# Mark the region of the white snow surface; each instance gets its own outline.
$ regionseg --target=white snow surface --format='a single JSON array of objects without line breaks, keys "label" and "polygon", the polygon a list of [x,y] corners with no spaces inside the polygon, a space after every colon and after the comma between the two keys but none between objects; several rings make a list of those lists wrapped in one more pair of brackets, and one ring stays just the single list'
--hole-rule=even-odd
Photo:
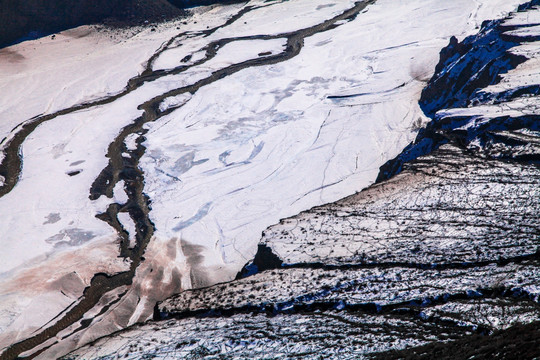
[{"label": "white snow surface", "polygon": [[[379,0],[350,22],[340,22],[337,28],[307,37],[300,54],[285,62],[248,68],[202,87],[192,95],[165,99],[160,108],[180,107],[155,122],[146,125],[146,152],[140,162],[145,178],[145,191],[152,202],[151,218],[157,230],[145,257],[152,259],[162,244],[177,243],[176,258],[165,269],[181,268],[188,275],[193,269],[180,243],[199,245],[202,262],[197,270],[206,273],[203,280],[193,285],[191,276],[182,276],[182,289],[230,280],[253,255],[263,230],[281,219],[322,203],[331,202],[369,186],[375,180],[380,166],[398,154],[415,136],[417,125],[427,121],[416,103],[421,90],[433,72],[440,50],[452,35],[462,38],[475,32],[483,20],[497,18],[516,8],[523,0],[440,1],[436,0]],[[120,131],[143,113],[136,108],[145,101],[182,86],[190,85],[215,71],[246,60],[278,54],[286,43],[282,34],[318,24],[355,5],[353,1],[299,0],[266,3],[261,0],[241,4],[200,8],[185,25],[178,21],[161,24],[155,32],[140,28],[132,35],[112,39],[90,27],[82,27],[48,38],[26,42],[0,50],[0,139],[12,137],[15,128],[33,117],[120,92],[159,47],[181,31],[187,34],[177,40],[179,46],[164,52],[155,63],[153,69],[171,69],[187,55],[193,55],[186,64],[201,63],[185,72],[160,78],[108,104],[56,117],[40,125],[25,141],[21,149],[23,164],[20,181],[10,193],[0,198],[0,349],[26,336],[49,321],[80,296],[95,272],[116,273],[130,266],[119,257],[116,231],[94,216],[104,211],[109,203],[126,201],[121,185],[112,199],[89,200],[89,187],[107,163],[107,148]],[[205,45],[214,40],[259,34],[276,35],[277,39],[232,41],[221,48],[212,60],[205,62]],[[200,34],[204,29],[222,24],[246,5],[255,7],[240,18],[206,37]],[[150,315],[142,312],[143,300],[132,322]],[[135,137],[128,138],[128,149],[135,149]],[[126,217],[124,226],[133,232],[133,226]],[[64,291],[68,277],[71,291]]]},{"label": "white snow surface", "polygon": [[[488,1],[478,4],[462,1],[448,3],[420,0],[416,1],[378,1],[352,21],[343,23],[336,29],[308,37],[300,54],[289,61],[272,65],[246,69],[198,90],[184,106],[154,123],[148,124],[147,151],[141,162],[146,178],[146,191],[152,200],[151,218],[156,225],[156,238],[164,243],[175,238],[204,247],[204,267],[208,270],[209,283],[232,279],[242,265],[252,258],[262,230],[284,218],[316,205],[333,201],[365,188],[374,181],[382,164],[397,155],[415,136],[414,124],[427,122],[415,101],[438,60],[438,53],[452,35],[462,38],[474,32],[482,21],[514,9],[519,2]],[[250,36],[260,34],[278,34],[310,26],[342,11],[348,1],[323,8],[328,2],[299,0],[250,11],[236,22],[212,34],[207,41],[217,37]],[[183,287],[192,288],[189,277],[183,277]],[[246,47],[245,40],[226,44],[222,51],[236,43]],[[297,15],[303,5],[307,15]],[[328,97],[354,95],[347,98]],[[180,264],[186,260],[179,256]]]},{"label": "white snow surface", "polygon": [[[127,80],[142,71],[144,63],[163,42],[163,34],[157,34],[149,29],[136,31],[136,35],[126,34],[111,38],[108,31],[100,32],[89,26],[82,26],[56,35],[54,39],[47,37],[38,40],[25,42],[0,50],[0,115],[2,119],[0,123],[0,139],[4,138],[16,125],[37,115],[52,113],[75,104],[98,99],[121,91],[126,85]],[[177,30],[167,29],[171,37]]]},{"label": "white snow surface", "polygon": [[504,25],[510,26],[526,24],[533,25],[537,24],[540,25],[540,10],[537,6],[534,10],[530,10],[526,12],[518,13],[508,19],[504,21]]}]

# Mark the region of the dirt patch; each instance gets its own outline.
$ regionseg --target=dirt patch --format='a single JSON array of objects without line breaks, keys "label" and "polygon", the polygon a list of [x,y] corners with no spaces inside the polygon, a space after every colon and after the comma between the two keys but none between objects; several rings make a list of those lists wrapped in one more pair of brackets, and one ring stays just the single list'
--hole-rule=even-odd
[{"label": "dirt patch", "polygon": [[204,257],[202,254],[205,248],[199,245],[189,243],[185,240],[181,240],[181,247],[184,254],[186,258],[186,261],[190,269],[191,284],[193,288],[197,288],[207,286],[210,282],[208,276],[208,271],[202,264],[204,261]]},{"label": "dirt patch", "polygon": [[14,63],[18,63],[22,62],[25,58],[25,57],[16,51],[15,51],[8,49],[1,49],[0,52],[0,63],[3,62]]}]

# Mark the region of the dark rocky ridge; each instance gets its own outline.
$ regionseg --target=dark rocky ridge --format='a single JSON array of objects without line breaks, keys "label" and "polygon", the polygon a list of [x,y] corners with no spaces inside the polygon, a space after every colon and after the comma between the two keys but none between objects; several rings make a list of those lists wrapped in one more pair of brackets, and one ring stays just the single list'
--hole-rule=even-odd
[{"label": "dark rocky ridge", "polygon": [[169,0],[170,3],[178,7],[183,8],[187,8],[196,6],[211,5],[217,3],[228,4],[242,2],[241,0]]},{"label": "dark rocky ridge", "polygon": [[[377,182],[382,182],[401,172],[405,163],[432,152],[442,145],[452,141],[459,142],[459,146],[466,146],[476,139],[489,148],[498,141],[491,133],[496,130],[513,130],[523,128],[538,130],[538,114],[514,118],[504,117],[491,120],[483,126],[472,127],[465,133],[457,129],[471,121],[471,117],[447,119],[443,116],[436,114],[438,110],[482,105],[491,102],[499,104],[520,97],[539,94],[539,85],[526,86],[496,94],[486,94],[483,90],[487,85],[500,83],[502,76],[527,60],[524,56],[512,54],[509,50],[523,43],[538,41],[537,38],[511,37],[504,33],[519,28],[519,26],[509,27],[503,24],[504,19],[499,20],[484,22],[478,34],[469,36],[460,43],[453,37],[448,46],[441,50],[439,63],[435,69],[435,73],[422,93],[419,103],[424,113],[433,120],[425,128],[421,129],[414,142],[408,145],[398,157],[389,161],[381,167]],[[527,11],[539,5],[540,1],[534,0],[519,7],[518,12]]]},{"label": "dark rocky ridge", "polygon": [[539,352],[538,347],[538,340],[540,337],[540,322],[535,322],[524,325],[517,325],[503,331],[499,331],[488,337],[479,335],[470,336],[451,343],[432,343],[421,347],[382,354],[373,358],[382,360],[399,359],[405,360],[412,359],[420,360],[437,358],[441,360],[448,359],[475,359],[479,360],[506,359],[538,359]]},{"label": "dark rocky ridge", "polygon": [[236,2],[232,0],[221,1],[217,0],[161,0],[23,0],[0,0],[0,48],[19,41],[35,38],[66,29],[86,24],[103,23],[126,25],[141,23],[145,21],[154,22],[169,19],[184,14],[183,8],[201,5],[208,5],[221,2],[226,3]]}]

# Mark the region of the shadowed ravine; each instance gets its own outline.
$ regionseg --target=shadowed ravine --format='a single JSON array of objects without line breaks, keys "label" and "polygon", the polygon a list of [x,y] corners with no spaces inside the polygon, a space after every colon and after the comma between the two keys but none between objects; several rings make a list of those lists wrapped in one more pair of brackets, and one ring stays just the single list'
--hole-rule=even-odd
[{"label": "shadowed ravine", "polygon": [[[90,191],[90,199],[96,199],[103,195],[112,197],[112,190],[119,180],[125,180],[125,189],[129,199],[126,204],[111,204],[106,213],[98,216],[116,229],[121,241],[120,254],[131,261],[130,270],[113,275],[96,274],[84,292],[82,299],[61,316],[54,324],[32,337],[9,346],[1,355],[0,359],[16,359],[20,354],[30,351],[81,319],[83,315],[95,306],[104,294],[118,287],[131,284],[136,270],[143,259],[143,255],[154,231],[154,226],[149,218],[149,199],[144,193],[144,175],[137,165],[145,150],[143,144],[145,132],[142,125],[156,120],[174,110],[174,107],[161,113],[158,109],[162,100],[168,97],[185,93],[194,93],[200,88],[249,67],[261,66],[278,63],[292,58],[300,53],[305,38],[334,28],[339,21],[353,19],[367,6],[374,1],[359,2],[352,8],[333,18],[311,27],[288,33],[269,36],[258,36],[223,39],[211,43],[205,48],[207,57],[189,66],[180,66],[171,70],[159,71],[152,71],[153,63],[161,53],[168,49],[183,33],[169,40],[148,60],[145,70],[138,76],[130,80],[126,88],[117,95],[78,105],[51,114],[32,118],[19,128],[11,138],[3,140],[5,156],[0,167],[0,173],[5,179],[5,183],[0,189],[0,196],[7,194],[15,187],[22,171],[22,159],[20,155],[20,148],[27,137],[41,124],[63,115],[110,103],[130,93],[145,83],[170,75],[182,73],[192,67],[202,64],[215,56],[218,48],[230,42],[249,39],[268,39],[287,38],[286,49],[280,54],[246,61],[215,71],[212,75],[193,84],[167,92],[143,103],[138,108],[144,111],[143,115],[124,128],[117,137],[109,146],[107,156],[110,162],[94,182]],[[136,225],[136,245],[129,249],[126,234],[116,217],[119,212],[128,212]],[[245,8],[222,26],[202,32],[207,36],[220,28],[238,20],[241,16],[254,8]],[[137,146],[136,150],[128,150],[124,143],[127,135],[138,133]],[[130,159],[121,156],[123,151],[130,154]],[[44,350],[40,350],[27,357],[32,358]]]}]

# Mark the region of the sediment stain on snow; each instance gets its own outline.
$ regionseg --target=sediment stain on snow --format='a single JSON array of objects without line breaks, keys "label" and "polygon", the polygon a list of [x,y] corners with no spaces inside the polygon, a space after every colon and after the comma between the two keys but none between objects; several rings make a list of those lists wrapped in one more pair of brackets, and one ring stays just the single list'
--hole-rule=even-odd
[{"label": "sediment stain on snow", "polygon": [[[185,27],[177,21],[160,26],[156,32],[144,31],[122,43],[111,43],[93,36],[37,41],[16,45],[14,50],[26,58],[32,71],[14,75],[8,63],[0,68],[8,74],[0,85],[3,93],[15,95],[3,98],[2,125],[5,145],[25,120],[82,102],[121,93],[127,79],[143,69],[142,65],[163,42],[184,31],[152,64],[154,70],[171,71],[130,90],[113,101],[55,117],[40,125],[24,142],[21,149],[24,162],[18,184],[1,199],[4,259],[1,279],[16,279],[18,274],[37,273],[61,257],[70,257],[58,276],[77,270],[83,263],[89,273],[115,274],[129,267],[118,257],[118,231],[94,216],[105,212],[112,204],[123,205],[127,198],[115,189],[113,197],[88,198],[88,192],[100,172],[108,167],[107,150],[114,138],[144,112],[137,107],[167,94],[159,107],[157,121],[144,125],[144,136],[126,136],[126,154],[146,150],[140,162],[145,182],[144,192],[151,200],[150,218],[156,230],[131,286],[106,297],[117,305],[112,309],[105,303],[98,305],[108,309],[96,323],[41,355],[45,357],[62,354],[101,335],[150,317],[155,300],[193,286],[203,286],[231,279],[254,253],[262,230],[286,216],[361,190],[375,180],[379,166],[399,153],[415,134],[415,124],[427,121],[415,101],[449,37],[469,35],[484,20],[512,10],[520,1],[487,1],[472,5],[468,0],[444,4],[430,0],[418,0],[406,4],[380,0],[356,17],[341,20],[322,33],[305,33],[304,46],[300,54],[279,64],[287,33],[318,25],[355,5],[352,1],[338,2],[297,0],[271,3],[258,2],[199,9]],[[40,292],[38,287],[22,300],[24,290],[3,293],[0,321],[9,336],[0,338],[2,346],[23,338],[60,312],[59,306],[41,311],[41,317],[27,318],[30,303],[63,297],[59,291]],[[248,68],[211,80],[192,94],[175,92],[182,86],[190,87],[239,62],[264,61],[276,57],[276,63]],[[59,253],[47,239],[71,238],[96,237],[70,251],[63,247]],[[63,63],[52,57],[65,47],[68,55]],[[188,282],[187,275],[193,267],[204,270]],[[63,77],[51,78],[51,66],[62,70]],[[244,14],[225,26],[218,27],[243,9]],[[82,252],[92,246],[101,246],[108,251]],[[83,55],[90,42],[96,50],[90,56]],[[44,219],[54,212],[56,221],[43,225]],[[49,91],[34,84],[54,83]],[[163,255],[161,245],[177,248]],[[222,48],[210,49],[206,45],[223,43]],[[195,245],[197,255],[184,254]],[[63,336],[75,331],[75,326],[64,330]],[[207,31],[206,26],[217,26],[216,31]],[[30,96],[37,99],[27,106]],[[156,296],[148,295],[160,287]]]}]

